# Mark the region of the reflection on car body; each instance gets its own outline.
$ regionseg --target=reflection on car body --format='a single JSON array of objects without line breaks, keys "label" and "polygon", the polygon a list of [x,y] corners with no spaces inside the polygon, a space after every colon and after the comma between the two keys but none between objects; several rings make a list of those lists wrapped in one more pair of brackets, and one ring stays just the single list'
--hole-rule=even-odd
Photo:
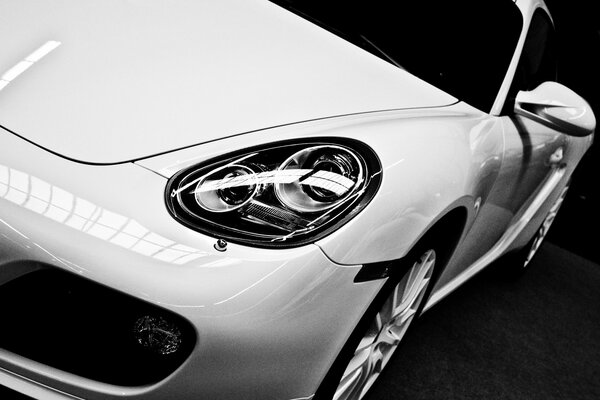
[{"label": "reflection on car body", "polygon": [[0,332],[0,384],[37,398],[135,399],[194,398],[223,399],[360,399],[368,392],[417,317],[502,255],[510,258],[511,273],[520,274],[528,268],[565,198],[571,176],[592,142],[596,121],[586,101],[557,81],[553,23],[545,4],[538,0],[395,2],[323,2],[307,0],[230,0],[195,2],[105,2],[9,0],[0,5],[0,73],[0,296],[3,328]]}]

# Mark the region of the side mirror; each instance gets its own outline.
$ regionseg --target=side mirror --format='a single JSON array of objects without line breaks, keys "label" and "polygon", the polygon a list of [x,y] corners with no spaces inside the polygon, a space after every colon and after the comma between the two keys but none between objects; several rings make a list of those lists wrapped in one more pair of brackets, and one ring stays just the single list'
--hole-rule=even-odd
[{"label": "side mirror", "polygon": [[515,113],[540,123],[551,128],[573,136],[586,136],[591,134],[595,131],[596,122],[595,117],[591,108],[585,100],[570,89],[556,82],[544,82],[532,91],[519,91],[516,97],[514,109]]}]

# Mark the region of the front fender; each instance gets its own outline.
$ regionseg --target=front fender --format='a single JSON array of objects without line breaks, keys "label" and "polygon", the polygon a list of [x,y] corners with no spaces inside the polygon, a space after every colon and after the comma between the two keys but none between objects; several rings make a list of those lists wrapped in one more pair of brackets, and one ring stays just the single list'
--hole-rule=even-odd
[{"label": "front fender", "polygon": [[[502,164],[503,134],[497,120],[474,111],[452,115],[424,115],[417,118],[400,118],[373,126],[366,141],[380,157],[383,168],[382,184],[378,193],[369,205],[354,219],[337,231],[317,243],[330,258],[339,264],[357,264],[383,261],[404,257],[418,241],[436,222],[450,211],[461,207],[467,210],[466,231],[490,193]],[[457,227],[457,236],[464,226]]]},{"label": "front fender", "polygon": [[182,169],[228,152],[258,144],[300,138],[336,137],[356,139],[369,145],[377,154],[383,167],[381,187],[369,205],[343,227],[316,243],[331,260],[339,264],[353,265],[398,259],[404,256],[427,229],[448,211],[456,207],[463,207],[468,210],[467,227],[473,218],[473,211],[487,198],[502,163],[503,135],[496,119],[463,103],[458,103],[452,106],[427,109],[397,110],[358,114],[279,127],[228,138],[136,162],[168,178]]}]

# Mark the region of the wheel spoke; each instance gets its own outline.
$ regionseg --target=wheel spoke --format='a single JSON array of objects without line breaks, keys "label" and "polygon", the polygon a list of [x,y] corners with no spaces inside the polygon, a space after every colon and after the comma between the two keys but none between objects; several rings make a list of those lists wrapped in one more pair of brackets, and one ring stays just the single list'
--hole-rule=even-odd
[{"label": "wheel spoke", "polygon": [[378,334],[379,334],[379,331],[372,331],[365,335],[361,340],[357,348],[357,351],[363,350],[369,347],[373,344],[376,339]]},{"label": "wheel spoke", "polygon": [[429,281],[429,277],[428,276],[432,269],[434,261],[427,261],[423,266],[422,271],[419,272],[419,279],[417,284],[413,283],[412,287],[407,286],[407,290],[402,297],[402,302],[394,311],[394,316],[398,314],[403,312],[403,310],[410,306],[418,296],[421,290],[423,290],[427,285]]},{"label": "wheel spoke", "polygon": [[398,290],[402,287],[402,291],[401,302],[404,302],[405,298],[406,298],[407,294],[412,286],[418,272],[414,266],[410,269],[410,270],[406,278],[406,282],[403,287],[402,286],[402,281],[397,287]]},{"label": "wheel spoke", "polygon": [[369,357],[371,357],[371,349],[367,348],[354,354],[354,355],[344,373],[343,376],[353,375],[358,369],[359,371],[363,366],[368,364],[369,360]]},{"label": "wheel spoke", "polygon": [[390,296],[385,302],[381,309],[379,313],[380,319],[382,325],[378,328],[382,329],[393,316],[394,307],[393,300],[393,296]]},{"label": "wheel spoke", "polygon": [[391,330],[393,326],[390,326],[382,331],[380,334],[378,344],[381,344],[390,346],[394,346],[398,345],[400,341],[400,337],[399,337]]},{"label": "wheel spoke", "polygon": [[374,327],[375,326],[377,332],[378,332],[382,329],[383,325],[382,317],[380,312],[376,314],[375,321]]},{"label": "wheel spoke", "polygon": [[403,337],[406,331],[410,325],[415,314],[416,313],[411,313],[405,320],[403,324],[400,324],[393,327],[391,329],[395,331],[395,335],[401,338]]},{"label": "wheel spoke", "polygon": [[416,312],[416,310],[412,308],[407,308],[399,317],[399,322],[398,326],[404,325],[409,318],[412,318]]},{"label": "wheel spoke", "polygon": [[525,259],[523,263],[523,267],[527,267],[539,249],[549,230],[554,221],[561,206],[566,196],[569,186],[568,184],[563,190],[558,198],[552,206],[541,225],[534,238],[530,248]]},{"label": "wheel spoke", "polygon": [[352,394],[352,389],[355,388],[360,379],[359,378],[362,371],[358,370],[348,376],[345,376],[340,383],[334,395],[333,400],[351,399],[353,397],[348,397]]}]

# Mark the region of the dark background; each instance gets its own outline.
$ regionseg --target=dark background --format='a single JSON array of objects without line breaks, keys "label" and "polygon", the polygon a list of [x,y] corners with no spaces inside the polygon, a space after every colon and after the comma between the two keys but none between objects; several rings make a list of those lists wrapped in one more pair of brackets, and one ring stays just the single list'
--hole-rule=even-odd
[{"label": "dark background", "polygon": [[[526,275],[517,282],[506,280],[502,273],[502,260],[483,272],[426,314],[413,329],[367,398],[376,399],[600,399],[600,265],[600,234],[600,193],[597,173],[600,169],[600,140],[599,135],[574,176],[570,192],[545,244]],[[589,102],[598,118],[600,114],[600,0],[547,0],[558,33],[559,81],[577,92]],[[0,387],[0,399],[26,399]]]},{"label": "dark background", "polygon": [[[600,116],[600,0],[548,0],[547,3],[553,16],[559,40],[559,81],[574,90],[588,101],[594,110],[597,120]],[[600,263],[600,244],[597,228],[600,221],[600,191],[598,187],[598,172],[600,168],[600,146],[597,134],[595,142],[574,177],[572,189],[552,233],[551,239],[565,248]]]}]

